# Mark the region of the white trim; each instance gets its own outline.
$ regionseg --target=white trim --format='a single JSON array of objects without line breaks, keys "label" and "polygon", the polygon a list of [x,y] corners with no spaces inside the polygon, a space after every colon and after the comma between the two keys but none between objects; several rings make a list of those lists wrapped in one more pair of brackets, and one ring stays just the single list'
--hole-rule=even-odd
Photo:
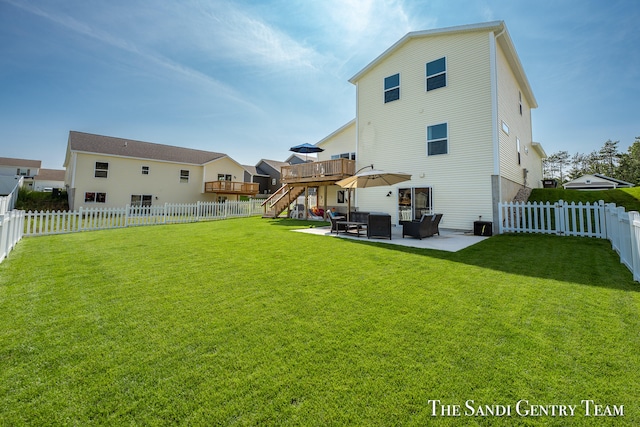
[{"label": "white trim", "polygon": [[506,135],[510,135],[510,129],[507,123],[503,120],[501,122],[501,129]]},{"label": "white trim", "polygon": [[[447,56],[445,56],[429,61],[425,62],[424,69],[425,73],[424,75],[425,89],[425,93],[429,92],[428,87],[428,79],[444,74],[445,76],[445,85],[431,90],[434,90],[448,86],[448,65]],[[445,64],[445,68],[443,72],[435,74],[431,76],[427,76],[427,67],[428,63],[434,62],[439,60],[444,58]]]},{"label": "white trim", "polygon": [[493,155],[493,175],[500,175],[500,160],[499,147],[498,124],[498,110],[497,77],[497,54],[495,37],[493,33],[489,33],[490,61],[490,70],[491,98],[492,123]]},{"label": "white trim", "polygon": [[[425,146],[427,158],[434,156],[439,156],[446,155],[450,154],[450,132],[448,120],[444,122],[442,122],[431,124],[427,124],[425,128],[426,145]],[[447,135],[446,137],[447,149],[446,153],[444,153],[429,155],[429,141],[428,128],[435,126],[441,125],[446,124]],[[442,138],[430,140],[433,141],[440,141],[443,139]]]},{"label": "white trim", "polygon": [[359,79],[366,73],[406,43],[412,39],[431,36],[469,32],[485,30],[491,32],[505,28],[504,21],[494,21],[490,22],[435,29],[412,32],[408,33],[371,62],[347,81],[355,85]]},{"label": "white trim", "polygon": [[[401,85],[401,74],[399,71],[398,73],[392,74],[383,78],[383,104],[385,104],[400,100],[401,93],[400,89]],[[385,80],[388,78],[395,76],[396,75],[398,75],[398,85],[388,89],[385,88]],[[391,91],[397,88],[398,90],[398,98],[387,102],[386,99],[386,95],[387,91]]]},{"label": "white trim", "polygon": [[[356,124],[356,120],[355,118],[350,121],[321,140],[314,145],[319,146],[333,138],[336,135],[340,133],[350,127],[351,125]],[[357,98],[357,90],[356,91],[356,100]],[[357,106],[356,109],[357,111]],[[357,84],[356,87],[357,88]]]},{"label": "white trim", "polygon": [[72,152],[71,155],[72,155],[73,171],[71,179],[71,184],[70,188],[75,188],[75,179],[77,171],[77,154],[76,152]]}]

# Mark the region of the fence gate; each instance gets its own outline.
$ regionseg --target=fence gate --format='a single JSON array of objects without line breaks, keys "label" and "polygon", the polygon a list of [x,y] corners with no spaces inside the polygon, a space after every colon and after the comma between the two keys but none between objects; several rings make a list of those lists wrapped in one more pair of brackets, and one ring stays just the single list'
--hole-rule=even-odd
[{"label": "fence gate", "polygon": [[555,203],[532,203],[512,202],[499,204],[499,221],[500,233],[510,232],[541,233],[561,235],[606,238],[605,211],[605,205],[603,201],[591,204],[587,203],[570,204],[562,200]]}]

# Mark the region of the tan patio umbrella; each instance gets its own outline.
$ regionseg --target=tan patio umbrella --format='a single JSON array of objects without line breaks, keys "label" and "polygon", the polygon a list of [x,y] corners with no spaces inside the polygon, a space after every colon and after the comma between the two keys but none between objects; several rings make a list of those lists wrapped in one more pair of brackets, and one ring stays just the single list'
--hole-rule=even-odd
[{"label": "tan patio umbrella", "polygon": [[336,184],[343,188],[347,188],[349,192],[348,197],[348,216],[350,216],[350,199],[351,189],[356,188],[362,188],[391,185],[409,180],[411,179],[411,175],[409,174],[399,172],[395,173],[378,170],[373,169],[373,165],[371,165],[371,170],[359,172],[352,176],[336,182]]}]

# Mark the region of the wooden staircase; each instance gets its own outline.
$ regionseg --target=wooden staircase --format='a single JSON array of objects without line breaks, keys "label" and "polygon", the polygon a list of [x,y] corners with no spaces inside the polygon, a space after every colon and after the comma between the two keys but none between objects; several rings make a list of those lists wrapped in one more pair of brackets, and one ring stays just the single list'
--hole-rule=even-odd
[{"label": "wooden staircase", "polygon": [[290,187],[285,184],[260,205],[263,206],[264,210],[263,218],[276,218],[294,202],[304,191],[306,187],[300,186]]}]

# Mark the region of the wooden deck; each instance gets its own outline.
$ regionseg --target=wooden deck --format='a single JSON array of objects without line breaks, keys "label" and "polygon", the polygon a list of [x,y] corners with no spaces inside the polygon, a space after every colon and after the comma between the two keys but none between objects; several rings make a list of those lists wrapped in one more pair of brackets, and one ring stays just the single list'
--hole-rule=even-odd
[{"label": "wooden deck", "polygon": [[347,159],[336,159],[330,160],[286,166],[281,167],[281,179],[282,183],[290,185],[297,185],[316,186],[331,185],[337,181],[354,175],[355,171],[355,161]]},{"label": "wooden deck", "polygon": [[205,193],[231,194],[253,196],[257,195],[259,191],[259,184],[257,183],[238,182],[228,181],[212,181],[210,182],[205,182]]}]

